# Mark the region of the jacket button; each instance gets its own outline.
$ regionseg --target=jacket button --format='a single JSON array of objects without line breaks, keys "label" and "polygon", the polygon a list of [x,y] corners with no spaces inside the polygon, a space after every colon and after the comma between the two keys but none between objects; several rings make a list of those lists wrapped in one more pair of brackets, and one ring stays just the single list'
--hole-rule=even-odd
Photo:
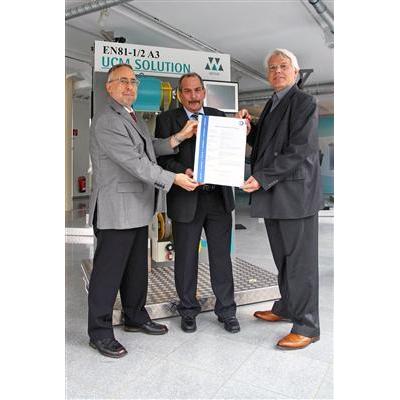
[{"label": "jacket button", "polygon": [[274,155],[275,157],[278,156],[278,152],[274,152]]}]

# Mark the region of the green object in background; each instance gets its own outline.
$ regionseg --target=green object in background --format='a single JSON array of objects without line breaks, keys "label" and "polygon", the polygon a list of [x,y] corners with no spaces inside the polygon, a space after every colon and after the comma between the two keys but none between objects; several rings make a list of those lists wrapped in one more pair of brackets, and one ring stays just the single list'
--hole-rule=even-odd
[{"label": "green object in background", "polygon": [[321,176],[322,190],[325,195],[330,195],[334,194],[334,115],[328,115],[326,116],[320,116],[319,119],[318,131],[319,143],[320,149],[323,155],[323,159],[321,167]]},{"label": "green object in background", "polygon": [[334,116],[319,116],[318,135],[320,137],[332,137],[333,139],[334,133]]},{"label": "green object in background", "polygon": [[162,96],[161,82],[158,78],[143,76],[140,79],[140,85],[138,89],[138,95],[136,100],[133,104],[134,111],[143,112],[141,111],[153,112],[160,111],[161,98]]}]

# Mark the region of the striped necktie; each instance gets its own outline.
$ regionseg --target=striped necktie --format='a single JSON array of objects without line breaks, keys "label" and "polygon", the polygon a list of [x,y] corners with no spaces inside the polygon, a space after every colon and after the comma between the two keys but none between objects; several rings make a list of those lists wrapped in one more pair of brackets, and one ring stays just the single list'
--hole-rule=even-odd
[{"label": "striped necktie", "polygon": [[205,115],[202,113],[196,113],[198,112],[194,113],[190,116],[190,119],[198,120],[199,115]]},{"label": "striped necktie", "polygon": [[135,122],[137,123],[137,118],[134,112],[133,111],[129,113]]}]

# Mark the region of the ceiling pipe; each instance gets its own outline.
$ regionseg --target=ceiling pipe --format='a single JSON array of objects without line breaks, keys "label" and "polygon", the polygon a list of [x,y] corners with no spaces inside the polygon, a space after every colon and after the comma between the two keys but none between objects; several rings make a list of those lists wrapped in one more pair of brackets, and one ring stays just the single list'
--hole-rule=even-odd
[{"label": "ceiling pipe", "polygon": [[[223,52],[194,37],[143,11],[129,4],[122,4],[133,0],[94,0],[92,2],[66,10],[65,20],[67,20],[91,13],[114,6],[120,5],[135,14],[135,17],[140,16],[143,20],[147,22],[147,26],[154,28],[155,26],[164,28],[161,33],[175,34],[173,37],[184,43],[201,50],[206,50],[218,53],[223,53]],[[231,58],[231,64],[234,69],[264,83],[266,79],[263,74],[232,57]],[[333,33],[333,17],[325,5],[321,0],[309,0],[309,3],[313,5],[316,10],[327,23]]]},{"label": "ceiling pipe", "polygon": [[84,15],[98,11],[103,9],[112,7],[133,0],[94,0],[94,1],[75,7],[66,10],[65,15],[65,20],[69,20]]},{"label": "ceiling pipe", "polygon": [[[223,53],[223,52],[176,28],[162,21],[139,9],[128,4],[121,4],[129,2],[126,0],[95,0],[95,1],[73,8],[66,10],[65,20],[67,20],[91,13],[114,6],[119,5],[127,9],[136,16],[140,16],[142,20],[152,24],[150,27],[154,29],[154,26],[162,27],[163,31],[161,33],[173,33],[175,39],[178,39],[185,44],[198,49],[206,50],[218,53]],[[261,73],[238,60],[232,57],[231,58],[231,64],[234,69],[260,81],[265,82],[265,76]]]},{"label": "ceiling pipe", "polygon": [[[130,10],[135,16],[131,18],[141,17],[141,21],[147,22],[147,26],[152,27],[162,28],[160,33],[173,33],[175,38],[183,39],[183,43],[188,44],[197,49],[202,50],[206,50],[218,53],[225,53],[217,49],[202,41],[155,17],[129,4],[125,4],[121,7],[128,10]],[[266,81],[265,75],[236,59],[231,56],[231,64],[234,69],[247,75],[257,80],[264,82]],[[152,25],[148,25],[149,22]]]},{"label": "ceiling pipe", "polygon": [[[256,102],[265,101],[269,99],[272,95],[274,91],[271,89],[268,90],[243,92],[239,93],[239,104],[243,105],[248,104],[252,104]],[[326,83],[324,84],[318,84],[306,86],[301,90],[315,96],[327,94],[334,94],[334,83]]]},{"label": "ceiling pipe", "polygon": [[311,5],[313,6],[316,11],[326,23],[328,26],[331,32],[334,33],[334,19],[332,14],[330,11],[323,2],[322,0],[308,0]]},{"label": "ceiling pipe", "polygon": [[83,59],[79,59],[75,57],[71,56],[65,55],[65,58],[73,60],[79,62],[87,64],[91,66],[92,64],[91,62]]}]

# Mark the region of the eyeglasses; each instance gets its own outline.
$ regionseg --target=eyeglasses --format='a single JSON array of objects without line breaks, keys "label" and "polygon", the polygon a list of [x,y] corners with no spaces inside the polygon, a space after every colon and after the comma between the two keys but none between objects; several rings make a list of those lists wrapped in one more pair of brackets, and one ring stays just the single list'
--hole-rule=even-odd
[{"label": "eyeglasses", "polygon": [[139,86],[140,82],[140,80],[134,79],[130,79],[122,77],[123,78],[118,78],[108,81],[108,83],[115,81],[119,81],[121,85],[128,86],[129,84],[133,86]]},{"label": "eyeglasses", "polygon": [[278,65],[272,64],[274,65],[268,65],[268,71],[271,72],[276,72],[278,69],[279,68],[283,71],[289,70],[290,66],[289,64],[282,64]]}]

